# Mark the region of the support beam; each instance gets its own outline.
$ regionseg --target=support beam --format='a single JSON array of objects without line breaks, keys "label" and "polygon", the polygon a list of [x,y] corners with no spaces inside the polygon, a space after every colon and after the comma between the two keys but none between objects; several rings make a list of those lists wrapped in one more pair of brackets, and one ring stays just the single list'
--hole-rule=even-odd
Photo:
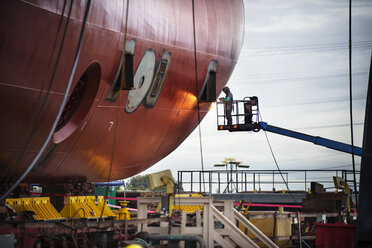
[{"label": "support beam", "polygon": [[363,151],[361,163],[360,184],[359,193],[360,191],[359,200],[358,212],[357,229],[357,247],[372,247],[372,237],[371,233],[372,227],[372,210],[371,212],[372,200],[371,194],[372,192],[372,151],[372,56],[370,65],[369,80],[365,116],[364,130],[363,145]]}]

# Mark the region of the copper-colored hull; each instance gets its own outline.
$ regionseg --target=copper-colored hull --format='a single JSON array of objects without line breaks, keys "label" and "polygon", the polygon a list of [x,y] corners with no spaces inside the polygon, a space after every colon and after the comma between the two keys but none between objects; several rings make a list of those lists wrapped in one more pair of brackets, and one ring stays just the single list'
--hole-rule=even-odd
[{"label": "copper-colored hull", "polygon": [[[132,113],[125,113],[125,107],[128,91],[122,91],[122,98],[113,102],[104,100],[110,89],[120,58],[124,40],[126,1],[106,1],[93,1],[89,15],[79,62],[72,85],[72,90],[89,67],[87,92],[92,97],[81,105],[83,109],[62,129],[53,137],[58,146],[27,176],[27,181],[37,182],[54,181],[107,181],[113,156],[113,160],[110,180],[129,177],[144,170],[166,156],[182,143],[197,125],[198,121],[193,40],[192,9],[192,1],[166,0],[147,1],[143,0],[130,1],[127,40],[136,39],[134,58],[134,69],[136,69],[146,49],[155,49],[157,60],[160,59],[162,48],[173,54],[160,96],[153,108],[147,108],[142,104]],[[9,0],[0,2],[0,165],[5,179],[9,176],[18,158],[22,159],[11,177],[14,181],[27,167],[40,149],[56,117],[70,74],[86,2],[77,0],[73,7],[69,26],[54,82],[49,94],[45,109],[28,145],[26,145],[47,91],[62,36],[60,31],[54,51],[53,47],[63,3],[54,3],[34,0],[23,2]],[[198,87],[200,92],[210,60],[218,60],[217,81],[217,93],[226,84],[238,59],[242,43],[244,28],[243,4],[241,0],[226,1],[222,0],[197,0],[195,5]],[[204,103],[200,105],[201,117],[205,116],[210,104]],[[65,16],[62,29],[66,22]],[[66,17],[68,2],[65,13]]]}]

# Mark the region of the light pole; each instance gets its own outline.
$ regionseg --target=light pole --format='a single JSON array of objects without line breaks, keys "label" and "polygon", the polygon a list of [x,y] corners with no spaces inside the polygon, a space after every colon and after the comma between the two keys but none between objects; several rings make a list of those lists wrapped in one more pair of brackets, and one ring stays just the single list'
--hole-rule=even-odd
[{"label": "light pole", "polygon": [[[222,162],[222,164],[216,164],[213,166],[218,167],[224,167],[226,168],[227,176],[229,172],[228,171],[230,168],[230,181],[229,179],[227,185],[223,193],[227,193],[225,192],[228,191],[228,193],[232,193],[233,189],[233,171],[235,171],[236,177],[236,185],[235,190],[238,194],[238,173],[237,171],[238,167],[243,168],[248,168],[251,166],[247,165],[243,165],[242,162],[238,161],[237,161],[233,158],[225,158],[225,160],[220,162]],[[230,183],[231,185],[231,191],[230,188]]]}]

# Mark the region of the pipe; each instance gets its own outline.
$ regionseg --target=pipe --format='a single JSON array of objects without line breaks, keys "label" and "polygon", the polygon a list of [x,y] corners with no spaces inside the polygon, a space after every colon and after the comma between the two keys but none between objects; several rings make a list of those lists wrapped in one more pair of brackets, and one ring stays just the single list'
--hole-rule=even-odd
[{"label": "pipe", "polygon": [[200,247],[201,248],[205,248],[206,246],[204,241],[201,236],[183,235],[163,235],[149,234],[146,238],[149,240],[174,240],[181,241],[179,240],[195,241],[199,243]]}]

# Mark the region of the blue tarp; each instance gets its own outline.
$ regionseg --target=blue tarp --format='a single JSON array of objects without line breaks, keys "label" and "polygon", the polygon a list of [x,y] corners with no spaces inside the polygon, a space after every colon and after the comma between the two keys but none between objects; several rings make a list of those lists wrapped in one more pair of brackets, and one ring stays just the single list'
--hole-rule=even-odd
[{"label": "blue tarp", "polygon": [[97,183],[93,183],[97,186],[108,186],[106,185],[113,186],[124,186],[125,184],[125,182],[124,181],[120,181],[116,180],[116,181],[107,182]]}]

